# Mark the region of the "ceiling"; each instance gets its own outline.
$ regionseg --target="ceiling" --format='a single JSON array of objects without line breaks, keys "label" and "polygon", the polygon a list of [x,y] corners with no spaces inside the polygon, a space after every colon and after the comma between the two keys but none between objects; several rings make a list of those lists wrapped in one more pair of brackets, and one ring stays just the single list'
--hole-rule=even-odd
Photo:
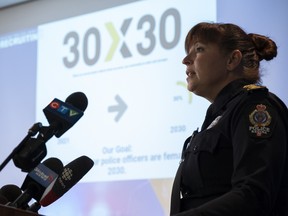
[{"label": "ceiling", "polygon": [[33,0],[0,0],[0,9],[7,7],[8,7],[18,4],[31,1]]}]

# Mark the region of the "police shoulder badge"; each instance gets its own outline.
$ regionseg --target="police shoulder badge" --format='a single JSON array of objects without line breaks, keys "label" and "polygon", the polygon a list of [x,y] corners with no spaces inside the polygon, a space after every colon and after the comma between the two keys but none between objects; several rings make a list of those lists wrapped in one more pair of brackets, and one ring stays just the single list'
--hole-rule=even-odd
[{"label": "police shoulder badge", "polygon": [[270,114],[267,110],[267,108],[265,105],[261,104],[257,104],[255,108],[249,115],[249,120],[251,124],[249,127],[249,130],[251,134],[257,137],[266,137],[271,134],[271,129],[269,126],[271,123],[272,118]]}]

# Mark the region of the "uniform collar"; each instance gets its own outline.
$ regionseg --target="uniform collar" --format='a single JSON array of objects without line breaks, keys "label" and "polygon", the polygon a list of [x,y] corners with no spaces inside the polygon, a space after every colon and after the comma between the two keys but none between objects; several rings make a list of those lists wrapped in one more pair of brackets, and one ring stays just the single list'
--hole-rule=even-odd
[{"label": "uniform collar", "polygon": [[225,107],[228,102],[237,95],[243,90],[243,86],[250,84],[247,80],[241,79],[237,79],[239,80],[235,80],[226,85],[219,93],[216,97],[214,101],[210,106],[209,108],[212,115],[212,116],[217,115],[221,110],[225,110]]},{"label": "uniform collar", "polygon": [[243,86],[250,84],[252,84],[243,79],[239,79],[231,82],[224,87],[219,93],[216,97],[214,101],[209,107],[207,110],[204,122],[203,123],[201,129],[201,131],[205,130],[217,117],[222,115],[226,108],[227,103],[233,99],[236,96],[243,92]]},{"label": "uniform collar", "polygon": [[243,86],[250,84],[247,80],[243,79],[237,79],[239,80],[235,80],[226,85],[219,93],[216,97],[214,101],[210,106],[212,106],[213,112],[213,114],[215,114],[222,110],[229,101],[243,90]]}]

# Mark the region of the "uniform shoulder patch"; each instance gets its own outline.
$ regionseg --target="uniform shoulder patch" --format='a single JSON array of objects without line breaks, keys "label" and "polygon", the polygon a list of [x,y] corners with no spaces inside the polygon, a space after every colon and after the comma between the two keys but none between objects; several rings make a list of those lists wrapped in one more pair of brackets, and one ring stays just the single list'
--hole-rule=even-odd
[{"label": "uniform shoulder patch", "polygon": [[267,106],[263,104],[257,104],[252,110],[249,115],[249,123],[250,123],[249,127],[249,131],[251,135],[255,137],[262,138],[268,137],[271,135],[272,131],[271,131],[273,127],[271,127],[272,125],[271,126],[272,117],[269,110]]}]

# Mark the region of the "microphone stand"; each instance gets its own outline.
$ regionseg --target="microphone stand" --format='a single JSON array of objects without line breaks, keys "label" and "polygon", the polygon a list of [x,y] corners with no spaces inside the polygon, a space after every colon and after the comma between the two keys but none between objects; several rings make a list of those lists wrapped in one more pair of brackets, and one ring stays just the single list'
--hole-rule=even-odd
[{"label": "microphone stand", "polygon": [[36,135],[40,130],[42,127],[42,123],[38,122],[39,123],[35,123],[28,131],[28,133],[20,143],[14,149],[2,163],[0,166],[0,173],[2,170],[14,156],[15,155],[20,151],[31,138],[31,137]]}]

